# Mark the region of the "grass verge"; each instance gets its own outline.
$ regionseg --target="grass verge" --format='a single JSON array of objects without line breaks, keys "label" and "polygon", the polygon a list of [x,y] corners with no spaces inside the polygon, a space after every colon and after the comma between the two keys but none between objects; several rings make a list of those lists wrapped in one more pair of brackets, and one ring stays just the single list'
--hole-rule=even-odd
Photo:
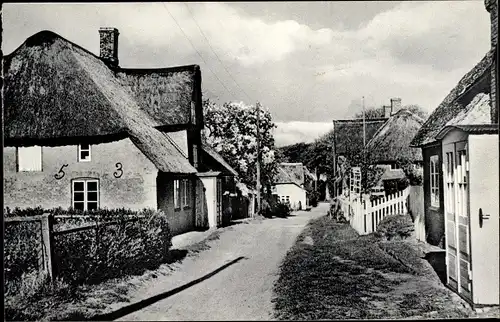
[{"label": "grass verge", "polygon": [[298,238],[296,243],[287,254],[281,266],[280,276],[275,284],[275,318],[289,320],[407,318],[411,317],[430,318],[463,318],[471,315],[472,311],[454,294],[443,286],[430,266],[423,260],[413,244],[405,241],[383,241],[372,235],[360,236],[347,224],[337,223],[325,216],[311,222]]}]

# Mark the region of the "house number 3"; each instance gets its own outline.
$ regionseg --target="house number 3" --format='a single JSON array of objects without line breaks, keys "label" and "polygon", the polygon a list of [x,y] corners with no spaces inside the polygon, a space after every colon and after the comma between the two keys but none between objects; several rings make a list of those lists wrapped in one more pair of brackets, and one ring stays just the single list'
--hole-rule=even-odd
[{"label": "house number 3", "polygon": [[59,180],[63,178],[65,175],[65,173],[63,169],[69,165],[67,164],[63,164],[59,171],[59,172],[54,175],[55,179]]},{"label": "house number 3", "polygon": [[123,175],[122,164],[119,162],[115,165],[117,169],[118,170],[113,173],[113,174],[115,178],[119,178]]}]

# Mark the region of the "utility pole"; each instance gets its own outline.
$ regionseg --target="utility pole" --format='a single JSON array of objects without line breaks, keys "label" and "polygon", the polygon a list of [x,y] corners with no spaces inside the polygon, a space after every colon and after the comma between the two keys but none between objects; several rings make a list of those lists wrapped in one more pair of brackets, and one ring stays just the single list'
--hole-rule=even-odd
[{"label": "utility pole", "polygon": [[366,144],[366,134],[365,117],[365,99],[363,95],[362,99],[363,107],[363,152]]},{"label": "utility pole", "polygon": [[315,169],[315,178],[316,176],[315,181],[315,192],[317,192],[317,188],[318,178],[319,180],[318,176],[317,167]]},{"label": "utility pole", "polygon": [[[362,99],[363,109],[363,166],[366,166],[366,153],[365,149],[366,143],[366,132],[365,113],[365,98],[363,95]],[[363,175],[363,167],[361,167],[360,170],[360,180],[361,178],[360,187],[360,197],[362,201],[363,199],[363,191],[362,186],[363,188],[363,180],[365,179]]]},{"label": "utility pole", "polygon": [[257,214],[261,213],[260,212],[261,206],[261,195],[260,162],[260,104],[258,101],[256,104],[256,109],[257,113],[256,122],[257,133],[256,137],[257,147],[257,152],[256,173],[256,178],[257,184],[256,182],[257,190]]}]

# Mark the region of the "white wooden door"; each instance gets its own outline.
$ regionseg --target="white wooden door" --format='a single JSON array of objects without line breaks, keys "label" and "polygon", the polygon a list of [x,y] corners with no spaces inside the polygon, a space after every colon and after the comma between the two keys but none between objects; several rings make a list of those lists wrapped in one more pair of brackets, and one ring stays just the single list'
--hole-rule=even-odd
[{"label": "white wooden door", "polygon": [[469,300],[472,300],[472,283],[470,241],[469,190],[468,184],[469,180],[468,169],[468,157],[466,140],[449,144],[443,145],[444,163],[444,177],[445,182],[444,186],[445,200],[447,267],[448,283],[451,288],[457,291],[460,295]]},{"label": "white wooden door", "polygon": [[222,183],[220,178],[217,178],[216,181],[216,208],[217,224],[219,227],[222,223]]},{"label": "white wooden door", "polygon": [[500,248],[499,217],[499,160],[498,135],[470,135],[468,140],[469,162],[470,219],[471,237],[471,252],[473,300],[474,304],[499,305],[500,273],[499,252]]}]

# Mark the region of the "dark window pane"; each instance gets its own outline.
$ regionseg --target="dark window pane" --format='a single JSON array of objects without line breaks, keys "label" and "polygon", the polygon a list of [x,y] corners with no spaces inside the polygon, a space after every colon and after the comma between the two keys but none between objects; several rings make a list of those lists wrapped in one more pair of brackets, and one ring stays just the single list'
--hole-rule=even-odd
[{"label": "dark window pane", "polygon": [[79,210],[84,210],[84,203],[82,202],[74,202],[74,209]]},{"label": "dark window pane", "polygon": [[88,195],[88,201],[97,201],[98,199],[97,200],[98,196],[98,193],[96,192],[89,192]]},{"label": "dark window pane", "polygon": [[87,190],[90,191],[97,191],[97,182],[88,182],[87,185]]},{"label": "dark window pane", "polygon": [[89,151],[81,151],[80,154],[80,158],[83,160],[85,160],[89,158],[89,153],[90,155]]},{"label": "dark window pane", "polygon": [[81,144],[81,150],[89,150],[90,147],[89,144]]},{"label": "dark window pane", "polygon": [[97,208],[97,202],[89,202],[87,205],[88,210],[96,210]]},{"label": "dark window pane", "polygon": [[75,182],[74,185],[74,191],[84,191],[84,182]]},{"label": "dark window pane", "polygon": [[84,200],[84,193],[82,192],[75,192],[74,195],[74,201],[81,202],[85,201]]}]

